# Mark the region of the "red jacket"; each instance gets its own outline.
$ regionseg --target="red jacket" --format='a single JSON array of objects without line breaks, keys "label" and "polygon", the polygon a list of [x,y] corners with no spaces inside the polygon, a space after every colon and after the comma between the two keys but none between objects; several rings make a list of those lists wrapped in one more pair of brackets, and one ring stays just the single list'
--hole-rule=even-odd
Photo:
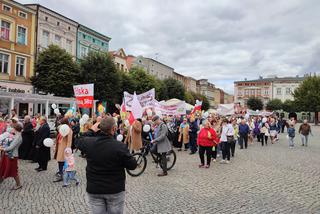
[{"label": "red jacket", "polygon": [[[213,128],[205,129],[207,128],[202,128],[198,136],[197,143],[200,146],[216,146],[219,140],[218,139],[216,135],[216,133],[214,129]],[[212,136],[209,136],[209,132],[210,134]]]}]

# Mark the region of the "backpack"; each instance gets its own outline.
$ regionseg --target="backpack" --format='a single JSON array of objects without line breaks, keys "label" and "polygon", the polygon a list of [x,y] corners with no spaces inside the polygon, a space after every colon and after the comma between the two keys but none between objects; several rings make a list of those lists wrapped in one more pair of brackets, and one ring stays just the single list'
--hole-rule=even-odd
[{"label": "backpack", "polygon": [[294,138],[295,136],[295,129],[293,128],[289,128],[288,131],[288,136]]},{"label": "backpack", "polygon": [[172,142],[173,141],[175,137],[176,129],[173,123],[169,124],[171,123],[167,124],[167,130],[168,128],[167,136],[168,140]]}]

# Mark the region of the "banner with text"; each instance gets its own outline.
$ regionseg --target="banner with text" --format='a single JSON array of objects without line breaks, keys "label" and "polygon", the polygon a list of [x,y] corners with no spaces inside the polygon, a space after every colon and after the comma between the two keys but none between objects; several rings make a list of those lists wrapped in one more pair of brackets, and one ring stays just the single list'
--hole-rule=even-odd
[{"label": "banner with text", "polygon": [[[151,108],[154,106],[153,101],[155,98],[155,89],[152,89],[142,94],[137,95],[138,101],[139,99],[140,104],[143,109],[147,108]],[[124,92],[124,95],[125,107],[127,111],[131,111],[132,109],[132,103],[134,95],[132,94],[127,93],[129,92]]]},{"label": "banner with text", "polygon": [[93,107],[94,97],[94,84],[84,84],[82,85],[77,85],[73,86],[75,96],[77,104],[79,107],[80,108],[91,108]]},{"label": "banner with text", "polygon": [[186,105],[185,101],[182,101],[173,105],[165,105],[161,103],[156,100],[154,100],[154,106],[155,112],[161,112],[162,115],[185,115],[186,113]]}]

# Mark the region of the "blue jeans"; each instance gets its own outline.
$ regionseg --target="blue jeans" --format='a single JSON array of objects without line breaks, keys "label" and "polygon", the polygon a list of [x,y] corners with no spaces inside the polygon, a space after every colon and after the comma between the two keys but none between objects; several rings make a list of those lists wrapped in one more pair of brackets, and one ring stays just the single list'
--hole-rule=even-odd
[{"label": "blue jeans", "polygon": [[94,214],[120,214],[124,213],[125,199],[125,191],[115,194],[92,194],[88,193],[89,203],[91,208],[91,212]]},{"label": "blue jeans", "polygon": [[69,185],[69,181],[72,180],[76,180],[74,181],[79,182],[79,180],[76,176],[76,171],[66,171],[65,173],[64,171],[63,178],[64,185]]},{"label": "blue jeans", "polygon": [[289,143],[289,147],[294,147],[294,137],[289,137],[288,141]]},{"label": "blue jeans", "polygon": [[308,144],[308,136],[310,135],[305,135],[301,134],[301,138],[302,144],[303,145],[307,146]]}]

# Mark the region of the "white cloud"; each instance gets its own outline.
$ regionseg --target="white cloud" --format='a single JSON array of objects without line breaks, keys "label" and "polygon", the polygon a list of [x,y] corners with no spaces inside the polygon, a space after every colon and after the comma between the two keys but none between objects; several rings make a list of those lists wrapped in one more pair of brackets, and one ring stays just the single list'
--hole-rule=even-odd
[{"label": "white cloud", "polygon": [[36,1],[28,0],[19,0],[23,3],[40,3],[106,35],[112,38],[110,45],[111,49],[125,48],[127,53],[152,57],[159,52],[158,59],[172,67],[178,72],[198,78],[206,78],[230,92],[233,87],[233,81],[248,78],[256,78],[260,75],[267,75],[276,74],[280,76],[292,76],[312,72],[318,72],[320,68],[319,60],[320,56],[320,2],[316,0],[243,0],[239,1],[233,0],[216,1],[204,0],[199,1],[189,0],[141,0],[137,1],[127,0],[67,0],[40,0]]}]

